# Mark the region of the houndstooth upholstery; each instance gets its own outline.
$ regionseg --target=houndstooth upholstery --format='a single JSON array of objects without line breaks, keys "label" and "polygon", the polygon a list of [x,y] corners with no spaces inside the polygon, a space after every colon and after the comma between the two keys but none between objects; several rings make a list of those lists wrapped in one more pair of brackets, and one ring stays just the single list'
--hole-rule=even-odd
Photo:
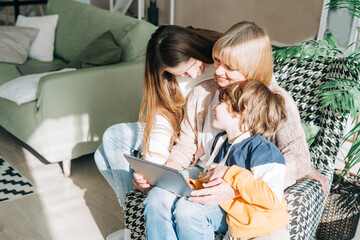
[{"label": "houndstooth upholstery", "polygon": [[[280,67],[275,60],[274,73],[275,77],[279,85],[287,90],[293,97],[298,107],[302,121],[314,124],[322,128],[316,137],[310,148],[311,160],[315,168],[321,173],[325,175],[330,182],[332,181],[333,171],[336,157],[345,125],[345,121],[344,117],[340,117],[329,108],[320,109],[321,104],[317,100],[318,91],[317,87],[329,81],[329,77],[333,77],[344,78],[350,74],[344,67],[342,60],[337,60],[331,63],[324,63],[319,60],[315,64],[309,63],[303,63],[295,67],[298,59],[295,58]],[[322,195],[320,185],[315,180],[305,179],[285,190],[285,197],[288,203],[288,211],[290,218],[289,230],[292,240],[303,240],[314,239],[317,226],[322,213],[327,196]],[[131,239],[145,239],[145,229],[142,202],[146,196],[138,191],[133,191],[128,194],[126,199],[125,222],[126,228],[131,229]],[[217,239],[221,239],[221,236],[217,235]]]},{"label": "houndstooth upholstery", "polygon": [[134,240],[144,240],[146,239],[145,234],[145,218],[143,214],[144,206],[143,207],[143,202],[147,195],[139,191],[134,190],[134,191],[129,192],[126,197],[125,204],[125,209],[124,213],[125,219],[125,227],[131,231],[131,239]]},{"label": "houndstooth upholstery", "polygon": [[[329,107],[320,110],[321,104],[317,101],[317,96],[320,92],[316,88],[329,81],[330,77],[344,78],[350,75],[341,59],[328,63],[323,63],[321,59],[314,64],[310,63],[303,63],[294,68],[298,59],[294,59],[283,66],[275,65],[274,72],[279,85],[287,90],[292,96],[297,104],[302,121],[314,124],[321,127],[321,129],[312,145],[310,146],[311,162],[318,171],[326,176],[330,183],[332,180],[335,161],[345,126],[346,119],[333,112]],[[286,189],[285,193],[285,197],[288,203],[288,212],[290,216],[290,220],[289,229],[292,240],[314,239],[317,226],[321,216],[327,197],[323,195],[320,188],[320,184],[313,180],[306,179]]]}]

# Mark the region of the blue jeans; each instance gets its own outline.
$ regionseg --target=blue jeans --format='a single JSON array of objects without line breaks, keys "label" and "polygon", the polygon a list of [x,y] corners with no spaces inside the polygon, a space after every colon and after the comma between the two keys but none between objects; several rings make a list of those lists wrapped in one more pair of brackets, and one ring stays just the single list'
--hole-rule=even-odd
[{"label": "blue jeans", "polygon": [[133,189],[133,171],[130,167],[128,161],[122,156],[125,154],[135,155],[141,148],[141,144],[143,133],[143,128],[140,122],[135,122],[131,123],[123,123],[112,125],[104,132],[103,136],[102,143],[96,151],[94,156],[96,165],[101,173],[108,182],[116,194],[121,206],[125,206],[125,198],[127,193]]},{"label": "blue jeans", "polygon": [[[226,221],[226,213],[217,205],[208,206],[188,201],[184,196],[180,198],[168,191],[157,187],[154,187],[148,194],[148,195],[144,202],[145,211],[144,211],[146,227],[146,240],[169,239],[169,240],[178,239],[184,240],[189,239],[205,240],[214,239],[214,232],[226,232],[228,228]],[[193,178],[193,173],[190,173],[190,177]]]}]

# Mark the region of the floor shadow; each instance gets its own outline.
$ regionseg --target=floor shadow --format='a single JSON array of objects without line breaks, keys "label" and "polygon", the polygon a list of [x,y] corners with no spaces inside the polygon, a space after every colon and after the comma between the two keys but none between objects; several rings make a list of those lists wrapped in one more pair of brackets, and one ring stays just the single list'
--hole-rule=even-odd
[{"label": "floor shadow", "polygon": [[84,198],[89,209],[98,227],[104,238],[109,234],[120,229],[124,228],[124,221],[123,212],[117,200],[116,195],[105,179],[98,170],[94,161],[93,154],[92,153],[73,160],[72,159],[71,168],[71,175],[70,177],[76,185],[85,191]]},{"label": "floor shadow", "polygon": [[[24,234],[29,235],[35,239],[51,239],[51,233],[47,224],[46,214],[45,214],[42,201],[38,192],[11,201],[1,202],[0,207],[2,216],[0,219],[0,239],[23,239],[30,236],[24,236]],[[21,141],[16,138],[0,126],[0,156],[30,181],[31,181],[37,190],[36,178],[34,177],[26,155]],[[19,230],[21,225],[22,231]],[[31,206],[31,208],[27,208],[27,206]]]},{"label": "floor shadow", "polygon": [[[59,239],[58,227],[54,228],[53,224],[59,220],[53,218],[57,216],[61,218],[61,221],[68,219],[73,215],[66,216],[70,202],[66,202],[68,196],[76,196],[82,199],[74,199],[68,200],[78,202],[84,200],[86,207],[89,211],[94,223],[97,227],[99,232],[105,240],[107,235],[119,229],[124,228],[123,212],[117,200],[116,195],[98,170],[93,158],[93,154],[89,154],[78,158],[71,161],[71,176],[68,178],[62,175],[61,170],[62,164],[51,164],[38,154],[0,126],[0,156],[7,161],[32,183],[40,192],[18,199],[0,204],[0,210],[2,217],[0,220],[0,239],[15,239],[24,238],[18,230],[19,222],[26,229],[27,237],[34,239]],[[72,185],[80,189],[83,195],[78,194],[78,191],[72,187]],[[56,215],[52,214],[60,209],[63,209]],[[56,205],[51,205],[52,201],[56,201]],[[14,223],[10,225],[9,220],[13,221]],[[75,190],[75,194],[68,193]],[[56,185],[58,186],[52,187],[48,185]],[[51,196],[51,194],[57,194],[57,196]],[[75,231],[74,234],[80,234]]]}]

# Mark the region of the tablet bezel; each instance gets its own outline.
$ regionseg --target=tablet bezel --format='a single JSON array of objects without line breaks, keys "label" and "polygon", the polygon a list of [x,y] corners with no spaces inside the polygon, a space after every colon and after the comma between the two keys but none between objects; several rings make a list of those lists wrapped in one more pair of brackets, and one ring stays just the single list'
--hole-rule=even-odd
[{"label": "tablet bezel", "polygon": [[131,167],[134,171],[139,173],[143,175],[148,180],[150,184],[155,185],[162,188],[179,195],[189,197],[191,192],[190,184],[188,183],[186,179],[180,171],[172,168],[152,162],[136,157],[126,154],[123,155],[128,161]]}]

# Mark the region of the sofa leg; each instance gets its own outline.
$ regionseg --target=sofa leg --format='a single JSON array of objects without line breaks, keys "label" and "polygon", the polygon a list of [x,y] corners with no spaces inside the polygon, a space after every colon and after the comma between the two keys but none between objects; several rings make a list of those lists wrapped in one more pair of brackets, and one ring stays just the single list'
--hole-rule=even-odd
[{"label": "sofa leg", "polygon": [[71,175],[71,160],[64,160],[66,161],[62,161],[62,165],[64,174],[67,178],[68,177]]}]

